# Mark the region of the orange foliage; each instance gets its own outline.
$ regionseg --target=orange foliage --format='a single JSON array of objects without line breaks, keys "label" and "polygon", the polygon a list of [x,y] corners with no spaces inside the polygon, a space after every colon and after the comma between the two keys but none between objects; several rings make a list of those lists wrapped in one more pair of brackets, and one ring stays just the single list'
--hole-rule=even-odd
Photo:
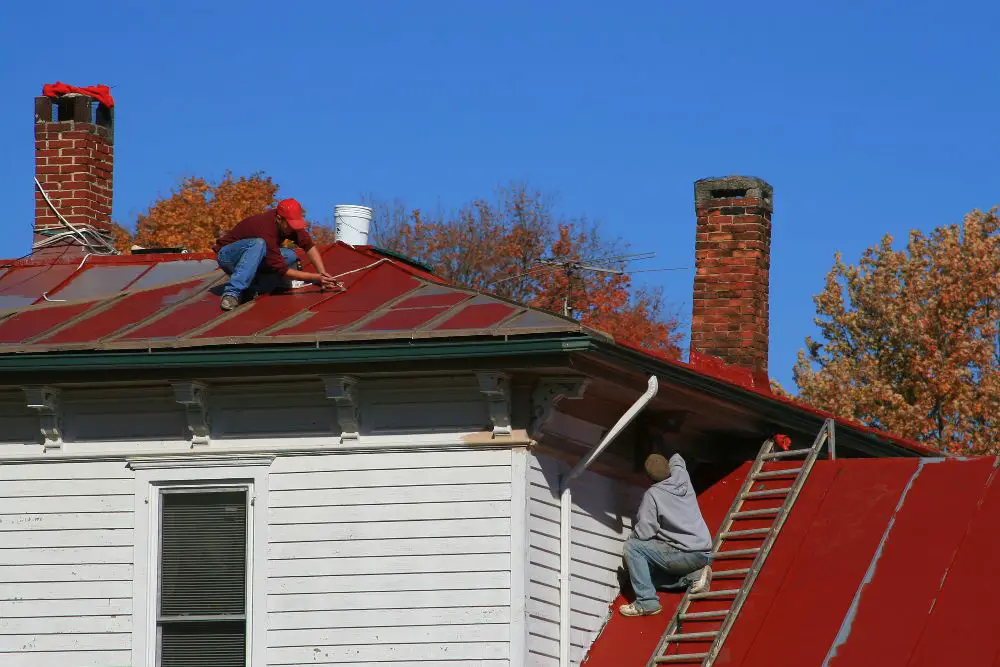
[{"label": "orange foliage", "polygon": [[[191,177],[184,179],[176,190],[168,196],[155,202],[146,213],[138,216],[134,236],[118,244],[124,247],[135,244],[145,247],[179,247],[197,252],[210,250],[216,238],[246,217],[261,213],[275,206],[278,200],[278,187],[271,178],[260,174],[237,177],[228,172],[219,182],[214,184],[203,178]],[[317,224],[311,224],[311,231],[317,243],[332,242],[332,230]]]},{"label": "orange foliage", "polygon": [[111,242],[118,251],[127,254],[132,244],[132,236],[130,232],[119,224],[113,222],[105,228],[111,238]]},{"label": "orange foliage", "polygon": [[1000,454],[1000,225],[995,210],[968,214],[961,225],[941,226],[928,235],[912,231],[905,251],[893,250],[891,236],[866,251],[857,266],[844,264],[838,254],[822,293],[815,298],[823,343],[806,340],[808,351],[801,351],[794,372],[801,399],[831,411],[950,452]]},{"label": "orange foliage", "polygon": [[567,304],[573,317],[584,324],[612,335],[615,339],[679,357],[679,323],[675,317],[665,315],[661,292],[635,286],[630,276],[575,269],[544,263],[545,258],[583,262],[592,261],[609,268],[624,268],[623,262],[607,259],[628,254],[627,244],[601,236],[598,226],[583,219],[557,218],[547,197],[518,184],[500,191],[493,200],[477,199],[449,216],[429,217],[419,210],[408,211],[401,203],[374,203],[378,245],[431,264],[437,274],[455,283],[494,294],[535,307],[562,314]]}]

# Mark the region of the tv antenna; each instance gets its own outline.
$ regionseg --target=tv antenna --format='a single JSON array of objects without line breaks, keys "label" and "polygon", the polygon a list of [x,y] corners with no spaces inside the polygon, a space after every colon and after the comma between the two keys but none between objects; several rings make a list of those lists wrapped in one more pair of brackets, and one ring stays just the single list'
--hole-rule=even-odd
[{"label": "tv antenna", "polygon": [[654,252],[632,254],[582,259],[575,259],[563,257],[547,258],[538,259],[538,266],[533,267],[522,273],[494,281],[494,285],[499,283],[524,277],[543,271],[562,269],[566,279],[566,289],[563,295],[563,316],[572,318],[573,312],[571,301],[574,280],[587,271],[616,275],[621,275],[629,272],[623,269],[613,268],[609,266],[599,266],[603,264],[624,264],[631,261],[656,257]]}]

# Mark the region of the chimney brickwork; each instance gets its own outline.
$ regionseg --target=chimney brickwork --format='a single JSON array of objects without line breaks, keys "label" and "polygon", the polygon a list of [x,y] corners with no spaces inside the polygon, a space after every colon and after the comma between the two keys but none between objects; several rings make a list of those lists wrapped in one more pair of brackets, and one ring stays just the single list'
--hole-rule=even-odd
[{"label": "chimney brickwork", "polygon": [[695,182],[695,203],[697,216],[695,274],[690,348],[693,357],[698,354],[714,356],[733,366],[741,367],[756,375],[767,374],[769,330],[769,284],[771,221],[773,209],[773,189],[767,182],[753,177],[730,176],[721,178],[702,179]]},{"label": "chimney brickwork", "polygon": [[[54,206],[73,225],[89,225],[99,230],[105,230],[110,226],[112,209],[114,111],[89,97],[81,95],[66,95],[56,99],[45,97],[35,97],[35,175]],[[52,237],[40,231],[58,232],[66,229],[36,186],[35,191],[35,243]],[[68,256],[71,247],[76,247],[81,255],[86,250],[78,240],[68,237],[64,242],[36,251],[33,256],[46,255]]]}]

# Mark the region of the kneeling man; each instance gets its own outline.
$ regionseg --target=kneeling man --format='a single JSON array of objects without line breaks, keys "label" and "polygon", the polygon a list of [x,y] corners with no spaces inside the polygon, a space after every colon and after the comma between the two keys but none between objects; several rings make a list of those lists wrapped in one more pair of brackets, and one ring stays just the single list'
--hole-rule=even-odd
[{"label": "kneeling man", "polygon": [[[284,199],[275,209],[244,219],[216,241],[214,248],[219,266],[230,278],[224,287],[220,308],[226,311],[234,309],[240,302],[241,295],[254,283],[273,283],[272,287],[279,287],[283,282],[298,281],[320,285],[325,289],[336,286],[336,281],[327,273],[321,256],[308,233],[301,205],[295,199]],[[307,272],[294,268],[298,258],[292,249],[281,247],[285,240],[292,240],[303,250],[319,272]]]},{"label": "kneeling man", "polygon": [[690,593],[707,592],[711,581],[712,539],[703,517],[683,459],[678,453],[668,459],[659,454],[652,454],[646,459],[645,470],[653,484],[645,493],[640,505],[634,529],[624,546],[624,558],[630,581],[636,597],[634,602],[620,606],[620,612],[626,616],[657,615],[662,609],[656,591],[654,580],[665,581],[666,587],[690,587]]}]

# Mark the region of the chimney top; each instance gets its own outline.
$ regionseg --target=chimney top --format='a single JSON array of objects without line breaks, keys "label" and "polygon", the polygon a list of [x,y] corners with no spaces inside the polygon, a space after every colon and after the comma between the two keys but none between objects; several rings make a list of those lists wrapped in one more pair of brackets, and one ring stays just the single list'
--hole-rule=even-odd
[{"label": "chimney top", "polygon": [[114,114],[114,109],[106,106],[90,97],[79,94],[67,94],[55,99],[44,96],[35,97],[35,123],[86,123],[96,127],[85,128],[108,140],[113,142]]},{"label": "chimney top", "polygon": [[773,212],[773,187],[761,178],[747,176],[729,175],[731,176],[705,178],[695,181],[695,202],[697,208],[727,205],[721,202],[717,203],[713,200],[744,199],[757,200],[759,206]]}]

